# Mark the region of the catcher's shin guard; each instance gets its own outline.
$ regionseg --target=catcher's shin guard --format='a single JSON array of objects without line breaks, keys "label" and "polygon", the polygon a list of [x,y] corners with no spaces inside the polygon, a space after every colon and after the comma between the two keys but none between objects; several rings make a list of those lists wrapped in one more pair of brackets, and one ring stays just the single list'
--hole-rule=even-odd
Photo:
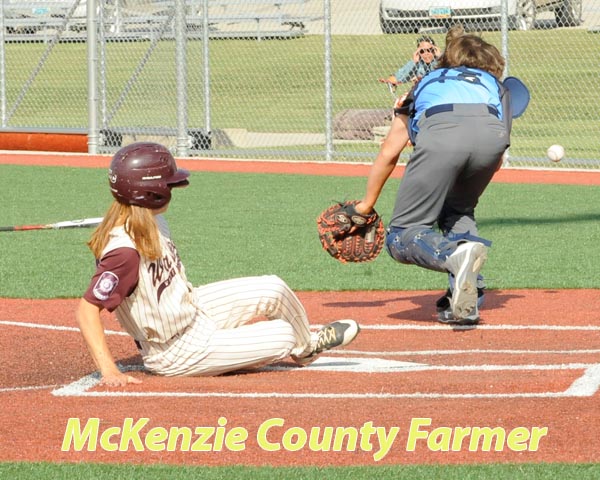
[{"label": "catcher's shin guard", "polygon": [[458,246],[458,242],[449,240],[441,234],[429,228],[420,226],[422,227],[411,227],[404,229],[391,227],[386,239],[386,244],[388,252],[394,259],[401,263],[408,264],[413,264],[428,269],[441,272],[448,272],[445,264],[448,257],[455,251]]}]

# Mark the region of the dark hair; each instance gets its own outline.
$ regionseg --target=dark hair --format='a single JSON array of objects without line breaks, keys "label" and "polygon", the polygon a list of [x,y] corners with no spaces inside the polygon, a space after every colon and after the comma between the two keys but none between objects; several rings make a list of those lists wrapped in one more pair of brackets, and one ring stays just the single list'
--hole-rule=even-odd
[{"label": "dark hair", "polygon": [[490,73],[499,79],[502,77],[505,61],[498,49],[493,45],[485,41],[481,38],[475,35],[465,33],[461,26],[456,26],[449,30],[446,39],[446,47],[439,63],[438,68],[451,68],[461,66],[475,68],[486,71]]},{"label": "dark hair", "polygon": [[416,44],[418,46],[423,42],[427,42],[433,45],[436,45],[436,42],[431,37],[424,35],[417,39]]}]

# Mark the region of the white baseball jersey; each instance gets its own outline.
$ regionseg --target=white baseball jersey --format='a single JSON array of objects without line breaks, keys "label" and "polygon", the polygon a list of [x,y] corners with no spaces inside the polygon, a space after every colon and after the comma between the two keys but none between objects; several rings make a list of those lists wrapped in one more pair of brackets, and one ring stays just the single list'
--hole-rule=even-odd
[{"label": "white baseball jersey", "polygon": [[[215,375],[243,368],[255,367],[283,359],[291,354],[300,357],[310,354],[316,340],[311,334],[305,310],[297,297],[278,276],[249,277],[222,281],[195,288],[189,283],[175,246],[171,240],[166,223],[161,216],[157,216],[163,255],[160,259],[151,261],[139,255],[135,249],[135,244],[122,227],[115,228],[98,264],[98,268],[84,297],[89,302],[115,312],[120,324],[138,342],[145,365],[149,370],[162,375]],[[258,317],[266,317],[269,321],[249,322]]]}]

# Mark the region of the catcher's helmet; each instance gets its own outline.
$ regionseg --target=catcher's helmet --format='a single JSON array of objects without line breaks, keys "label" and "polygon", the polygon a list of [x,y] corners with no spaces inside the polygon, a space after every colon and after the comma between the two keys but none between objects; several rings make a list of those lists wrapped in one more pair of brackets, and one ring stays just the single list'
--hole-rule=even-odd
[{"label": "catcher's helmet", "polygon": [[128,205],[135,205],[156,210],[166,205],[171,200],[171,188],[188,186],[189,171],[177,168],[174,158],[167,148],[157,143],[145,142],[137,142],[122,148],[114,155],[109,168],[109,183],[113,197],[120,203]]}]

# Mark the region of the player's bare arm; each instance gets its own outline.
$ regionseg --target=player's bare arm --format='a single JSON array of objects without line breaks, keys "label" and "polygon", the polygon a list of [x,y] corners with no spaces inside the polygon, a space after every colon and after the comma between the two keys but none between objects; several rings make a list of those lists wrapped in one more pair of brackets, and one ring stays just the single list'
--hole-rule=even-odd
[{"label": "player's bare arm", "polygon": [[396,166],[401,153],[409,141],[408,128],[408,117],[405,115],[395,115],[390,129],[380,148],[380,150],[371,168],[367,182],[365,196],[355,207],[357,212],[364,214],[371,212],[375,205],[383,187]]},{"label": "player's bare arm", "polygon": [[100,316],[101,309],[82,298],[77,311],[77,318],[78,324],[91,356],[100,372],[102,376],[100,384],[111,386],[124,386],[130,383],[139,384],[141,380],[122,373],[117,366],[107,344],[103,326]]}]

